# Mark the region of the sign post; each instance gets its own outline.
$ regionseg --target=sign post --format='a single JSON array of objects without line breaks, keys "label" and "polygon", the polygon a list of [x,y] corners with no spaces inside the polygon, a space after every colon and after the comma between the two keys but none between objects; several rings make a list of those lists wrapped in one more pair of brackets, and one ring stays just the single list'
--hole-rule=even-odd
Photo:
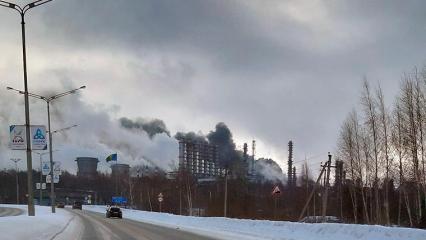
[{"label": "sign post", "polygon": [[158,195],[159,209],[160,214],[162,212],[162,208],[160,207],[162,207],[162,203],[164,199],[163,198],[163,194],[160,192]]},{"label": "sign post", "polygon": [[277,210],[277,206],[278,198],[279,198],[281,194],[281,190],[279,188],[277,184],[273,189],[271,193],[272,197],[273,195],[274,201],[274,219],[276,219]]}]

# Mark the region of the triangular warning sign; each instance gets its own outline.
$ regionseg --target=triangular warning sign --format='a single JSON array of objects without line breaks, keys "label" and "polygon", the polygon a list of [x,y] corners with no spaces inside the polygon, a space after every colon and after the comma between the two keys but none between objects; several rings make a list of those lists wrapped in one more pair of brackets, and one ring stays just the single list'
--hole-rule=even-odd
[{"label": "triangular warning sign", "polygon": [[281,194],[281,191],[278,186],[275,186],[272,192],[272,195],[277,195]]}]

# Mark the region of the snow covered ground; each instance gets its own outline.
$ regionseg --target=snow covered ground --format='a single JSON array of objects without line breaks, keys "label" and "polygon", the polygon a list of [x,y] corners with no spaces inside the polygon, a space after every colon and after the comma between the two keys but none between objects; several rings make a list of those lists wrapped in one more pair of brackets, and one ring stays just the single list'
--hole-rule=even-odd
[{"label": "snow covered ground", "polygon": [[[426,240],[426,230],[404,228],[347,224],[323,223],[310,224],[308,223],[297,223],[281,221],[250,220],[225,218],[219,217],[195,217],[181,216],[164,213],[149,212],[127,209],[123,209],[123,218],[175,228],[223,239],[243,239],[252,240],[256,239],[309,240],[408,240]],[[83,206],[83,209],[105,214],[106,206]]]},{"label": "snow covered ground", "polygon": [[73,214],[62,209],[56,209],[56,213],[52,215],[50,207],[36,206],[36,216],[30,218],[27,214],[27,205],[20,205],[0,204],[0,207],[17,208],[23,210],[22,215],[16,216],[10,216],[0,217],[0,239],[5,240],[25,240],[29,239],[33,240],[49,240],[53,239],[58,240],[65,240],[76,239],[75,237],[81,235],[83,227],[81,225],[78,220],[79,218],[74,216]]}]

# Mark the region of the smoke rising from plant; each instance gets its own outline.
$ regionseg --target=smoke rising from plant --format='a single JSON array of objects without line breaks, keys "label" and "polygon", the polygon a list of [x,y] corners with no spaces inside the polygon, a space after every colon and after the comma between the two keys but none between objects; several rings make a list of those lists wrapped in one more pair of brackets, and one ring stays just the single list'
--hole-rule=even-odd
[{"label": "smoke rising from plant", "polygon": [[[139,120],[133,122],[133,128],[141,127],[141,131],[130,131],[122,125],[122,120],[112,118],[113,110],[104,106],[86,104],[81,97],[82,92],[58,99],[51,104],[51,111],[52,131],[76,124],[79,126],[67,131],[53,135],[53,149],[60,151],[54,153],[54,160],[62,162],[63,167],[72,172],[76,172],[75,158],[80,156],[97,157],[100,161],[98,169],[107,170],[109,166],[105,161],[106,156],[112,153],[118,153],[118,162],[132,165],[141,164],[153,165],[168,171],[177,159],[178,146],[176,140],[172,138],[163,121],[156,119],[149,121],[144,121],[142,126]],[[9,132],[8,126],[14,124],[24,124],[24,117],[23,96],[10,92],[0,94],[0,103],[2,107],[0,111],[0,153],[2,167],[10,167],[6,160],[12,157],[18,157],[22,159],[26,159],[24,151],[8,150]],[[46,103],[33,99],[30,102],[31,125],[47,125],[46,110]],[[38,156],[33,154],[33,165],[36,170],[39,165]],[[68,90],[69,86],[67,86],[51,92],[60,92]],[[83,91],[91,91],[89,87]],[[21,168],[25,161],[21,161]]]},{"label": "smoke rising from plant", "polygon": [[121,126],[130,130],[134,129],[141,130],[145,131],[149,136],[152,139],[155,135],[163,133],[168,134],[166,135],[170,137],[170,133],[165,124],[163,120],[157,119],[147,120],[142,118],[138,118],[134,121],[128,118],[124,117],[123,116],[120,120]]},{"label": "smoke rising from plant", "polygon": [[197,133],[199,134],[192,132],[185,133],[181,132],[177,132],[174,137],[178,140],[184,139],[190,141],[206,143],[208,143],[207,139],[206,138],[202,133]]},{"label": "smoke rising from plant", "polygon": [[280,182],[284,184],[287,180],[285,175],[283,173],[281,168],[274,160],[270,159],[261,158],[256,161],[255,162],[255,168],[256,172],[260,173],[264,178],[264,179],[275,182]]}]

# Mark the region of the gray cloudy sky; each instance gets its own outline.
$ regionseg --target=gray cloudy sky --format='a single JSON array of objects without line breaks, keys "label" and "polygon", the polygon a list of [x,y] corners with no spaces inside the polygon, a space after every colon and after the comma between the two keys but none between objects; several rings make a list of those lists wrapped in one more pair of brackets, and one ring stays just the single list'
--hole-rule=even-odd
[{"label": "gray cloudy sky", "polygon": [[[78,102],[70,111],[84,119],[84,113],[110,118],[110,124],[120,117],[136,118],[141,117],[163,119],[172,133],[179,131],[201,131],[206,134],[221,120],[231,128],[238,146],[255,138],[258,142],[258,156],[271,157],[284,166],[287,155],[287,141],[294,140],[296,160],[321,154],[326,158],[327,152],[334,150],[340,125],[347,112],[358,104],[362,79],[364,75],[373,83],[380,81],[390,104],[396,92],[402,73],[425,63],[426,35],[426,1],[358,1],[210,0],[163,1],[159,0],[89,0],[56,0],[30,11],[27,17],[29,83],[30,91],[37,92],[56,91],[86,84],[88,88],[79,95]],[[3,7],[0,12],[0,89],[9,85],[22,88],[22,66],[19,15]],[[0,90],[3,108],[18,112],[12,118],[0,120],[4,126],[23,120],[20,106],[9,99],[19,100],[5,90]],[[67,121],[63,119],[55,122],[54,126],[64,126]],[[34,102],[33,112],[44,106]],[[7,141],[7,134],[3,134],[2,145]],[[79,113],[79,106],[83,106],[85,110]],[[82,121],[88,125],[97,123]],[[14,0],[18,3],[30,2]]]}]

